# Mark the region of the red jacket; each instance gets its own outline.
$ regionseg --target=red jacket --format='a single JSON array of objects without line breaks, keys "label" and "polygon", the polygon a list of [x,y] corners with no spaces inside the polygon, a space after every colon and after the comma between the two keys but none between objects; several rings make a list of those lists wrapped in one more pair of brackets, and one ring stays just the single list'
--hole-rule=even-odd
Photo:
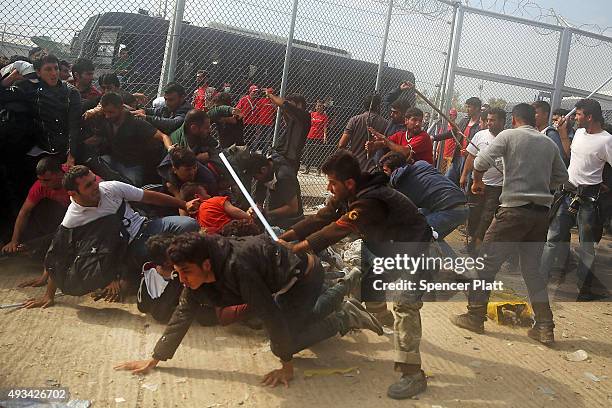
[{"label": "red jacket", "polygon": [[276,112],[276,108],[269,98],[260,98],[256,103],[255,113],[257,118],[256,120],[258,125],[273,126],[275,122]]},{"label": "red jacket", "polygon": [[243,121],[244,125],[253,125],[258,124],[257,107],[258,99],[253,99],[248,95],[244,95],[246,96],[241,97],[236,106],[236,108],[240,110],[243,116]]}]

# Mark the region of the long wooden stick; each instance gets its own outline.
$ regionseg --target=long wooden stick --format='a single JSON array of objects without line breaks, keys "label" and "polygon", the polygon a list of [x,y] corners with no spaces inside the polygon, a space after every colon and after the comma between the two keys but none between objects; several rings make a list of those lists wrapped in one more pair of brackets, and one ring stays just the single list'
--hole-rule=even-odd
[{"label": "long wooden stick", "polygon": [[[461,145],[461,142],[455,134],[454,128],[458,128],[454,121],[453,121],[431,102],[427,97],[417,90],[414,84],[406,82],[411,85],[417,95],[427,104],[432,108],[448,122],[451,126],[451,134],[458,145]],[[481,151],[472,141],[467,139],[467,138],[462,132],[458,132],[463,138],[479,152]],[[493,167],[497,170],[503,175],[503,171],[500,169],[493,163],[492,167]]]}]

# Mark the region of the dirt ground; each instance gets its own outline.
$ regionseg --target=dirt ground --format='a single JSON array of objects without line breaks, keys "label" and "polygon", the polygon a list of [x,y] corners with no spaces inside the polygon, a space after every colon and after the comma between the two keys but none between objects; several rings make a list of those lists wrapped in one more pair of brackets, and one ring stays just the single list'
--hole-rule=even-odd
[{"label": "dirt ground", "polygon": [[[124,360],[148,358],[164,327],[138,311],[134,304],[109,304],[86,297],[60,297],[52,308],[44,310],[0,310],[0,388],[57,386],[68,387],[72,398],[91,401],[93,407],[330,407],[544,407],[612,407],[612,302],[554,302],[557,345],[547,349],[527,337],[525,328],[511,328],[488,321],[485,335],[478,335],[452,326],[447,320],[450,315],[465,310],[465,298],[461,293],[455,302],[426,303],[422,311],[423,335],[421,348],[424,368],[429,378],[428,390],[413,400],[395,401],[386,397],[387,386],[399,377],[393,370],[393,336],[359,332],[331,339],[301,353],[295,361],[296,375],[290,387],[265,388],[259,385],[262,375],[279,366],[262,332],[239,325],[222,328],[193,325],[172,361],[160,363],[159,369],[144,377],[114,371],[112,366]],[[0,265],[0,304],[14,303],[42,293],[42,288],[15,289],[17,282],[40,274],[40,266],[23,260],[3,261]],[[309,370],[355,368],[350,373],[308,377]],[[567,354],[583,349],[588,355],[587,361],[573,362],[566,360]]]}]

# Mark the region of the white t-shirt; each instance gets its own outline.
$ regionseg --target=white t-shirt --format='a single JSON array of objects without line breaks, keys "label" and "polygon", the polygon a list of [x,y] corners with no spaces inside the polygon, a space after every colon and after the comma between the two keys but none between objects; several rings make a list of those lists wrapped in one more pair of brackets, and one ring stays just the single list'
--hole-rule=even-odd
[{"label": "white t-shirt", "polygon": [[577,187],[581,185],[595,185],[602,182],[602,178],[603,168],[606,162],[612,163],[612,135],[605,131],[595,134],[588,134],[584,128],[579,128],[575,134],[571,146],[571,154],[570,163],[568,168],[569,182],[573,185]]},{"label": "white t-shirt", "polygon": [[[123,201],[141,201],[145,192],[141,189],[118,181],[105,181],[99,183],[100,196],[100,200],[97,207],[85,207],[77,203],[71,198],[71,203],[68,208],[62,223],[65,228],[73,228],[81,226],[100,218],[117,212]],[[124,217],[131,222],[127,229],[130,235],[130,242],[134,239],[146,218],[133,210],[130,205],[126,202]]]},{"label": "white t-shirt", "polygon": [[[472,139],[472,143],[468,144],[466,148],[467,152],[476,157],[479,151],[473,146],[476,145],[480,151],[486,149],[495,137],[487,128],[476,133]],[[482,180],[485,185],[494,186],[503,186],[503,174],[498,170],[503,171],[503,162],[501,158],[498,158],[495,164],[499,170],[493,167],[489,168],[483,175]]]}]

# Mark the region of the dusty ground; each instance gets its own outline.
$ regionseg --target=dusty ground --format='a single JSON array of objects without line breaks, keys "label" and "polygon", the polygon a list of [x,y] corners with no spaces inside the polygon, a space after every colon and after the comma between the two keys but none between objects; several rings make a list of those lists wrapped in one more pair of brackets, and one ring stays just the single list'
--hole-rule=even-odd
[{"label": "dusty ground", "polygon": [[[423,328],[422,355],[429,382],[429,389],[417,399],[399,402],[388,399],[385,394],[387,386],[398,377],[392,371],[393,344],[392,335],[378,337],[369,333],[357,333],[329,340],[300,354],[296,361],[296,377],[289,388],[264,388],[259,385],[260,378],[278,365],[262,333],[237,325],[225,328],[193,326],[173,360],[163,363],[154,373],[141,378],[112,370],[113,365],[121,361],[147,357],[164,328],[136,310],[135,304],[108,304],[85,297],[61,297],[52,308],[45,310],[0,310],[0,388],[59,384],[70,389],[73,398],[93,401],[93,407],[350,407],[585,407],[612,407],[612,302],[589,303],[557,302],[553,305],[556,321],[557,345],[552,349],[544,348],[528,338],[524,328],[510,328],[487,322],[487,335],[476,335],[448,324],[448,315],[464,311],[465,300],[456,302],[425,304],[422,313]],[[0,304],[14,303],[42,293],[41,288],[15,289],[16,283],[39,273],[39,267],[31,263],[11,260],[0,263]],[[305,378],[305,370],[356,367],[352,373]],[[570,362],[564,357],[579,349],[586,350],[588,361]]]}]

